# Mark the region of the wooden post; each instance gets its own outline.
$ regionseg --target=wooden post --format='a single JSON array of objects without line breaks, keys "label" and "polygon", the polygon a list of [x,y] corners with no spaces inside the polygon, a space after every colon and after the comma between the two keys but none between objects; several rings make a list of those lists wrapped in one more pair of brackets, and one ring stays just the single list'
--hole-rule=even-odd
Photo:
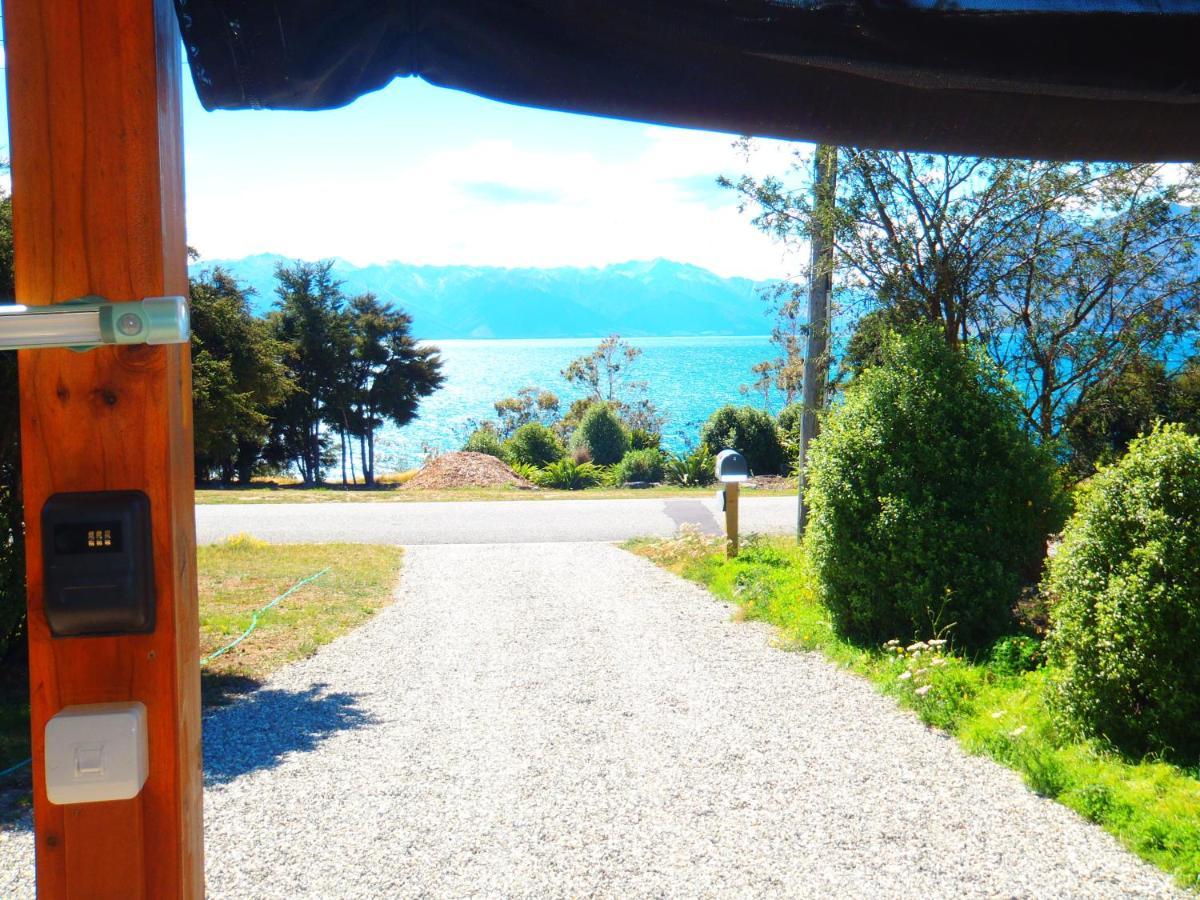
[{"label": "wooden post", "polygon": [[[43,897],[203,897],[198,646],[189,355],[187,346],[100,349],[81,354],[66,350],[23,351],[19,358],[24,494],[27,524],[29,643],[38,896]],[[21,302],[41,305],[92,293],[119,301],[187,292],[181,145],[179,36],[170,0],[6,0],[4,5],[12,167],[16,291]],[[55,492],[140,489],[151,499],[158,604],[156,631],[148,635],[94,638],[51,638],[43,612],[40,513],[44,501]],[[139,796],[129,801],[53,806],[45,793],[43,736],[46,720],[69,704],[139,700],[148,708],[150,774]]]},{"label": "wooden post", "polygon": [[739,550],[739,538],[738,505],[740,493],[740,486],[738,482],[730,482],[725,484],[725,515],[726,537],[726,554],[728,559],[737,557]]}]

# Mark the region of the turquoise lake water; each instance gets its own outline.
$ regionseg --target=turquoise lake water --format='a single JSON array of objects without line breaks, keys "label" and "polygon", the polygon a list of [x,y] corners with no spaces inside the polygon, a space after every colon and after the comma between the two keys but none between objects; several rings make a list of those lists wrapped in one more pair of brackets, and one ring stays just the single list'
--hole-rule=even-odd
[{"label": "turquoise lake water", "polygon": [[[442,351],[446,381],[443,388],[422,403],[419,418],[402,429],[382,428],[377,441],[378,470],[382,472],[405,469],[420,463],[426,451],[459,449],[468,434],[470,421],[494,418],[493,403],[531,384],[557,393],[564,409],[581,394],[559,374],[574,359],[593,350],[601,338],[562,339],[472,340],[433,341]],[[741,394],[738,386],[752,382],[751,366],[773,355],[767,337],[710,337],[631,338],[628,342],[644,351],[630,372],[631,379],[648,382],[648,395],[668,417],[664,432],[664,446],[673,451],[695,443],[701,423],[718,407],[727,403],[764,405],[759,393]],[[777,394],[771,401],[771,412],[778,412],[783,400]]]}]

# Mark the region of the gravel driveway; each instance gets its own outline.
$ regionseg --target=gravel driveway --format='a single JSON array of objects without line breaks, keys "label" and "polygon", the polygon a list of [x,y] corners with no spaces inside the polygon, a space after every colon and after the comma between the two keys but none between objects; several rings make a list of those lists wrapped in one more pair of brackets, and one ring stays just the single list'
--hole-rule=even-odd
[{"label": "gravel driveway", "polygon": [[[212,897],[573,896],[1169,896],[1170,882],[1063,807],[1035,796],[1008,770],[961,753],[953,741],[928,730],[865,683],[813,655],[775,650],[767,626],[732,623],[730,606],[608,544],[418,546],[408,550],[399,601],[358,630],[279,674],[251,699],[206,718],[207,883]],[[29,896],[29,836],[0,838],[0,896]]]}]

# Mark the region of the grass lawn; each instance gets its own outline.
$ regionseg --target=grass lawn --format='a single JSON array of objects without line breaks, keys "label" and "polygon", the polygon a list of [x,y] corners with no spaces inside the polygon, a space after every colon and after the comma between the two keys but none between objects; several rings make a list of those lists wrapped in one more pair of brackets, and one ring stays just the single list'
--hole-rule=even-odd
[{"label": "grass lawn", "polygon": [[[222,705],[255,688],[271,672],[289,662],[311,655],[317,648],[358,625],[389,601],[398,577],[402,553],[401,548],[359,544],[271,545],[244,537],[235,537],[224,543],[198,548],[201,658],[210,655],[242,634],[251,624],[254,612],[305,578],[329,567],[327,574],[301,587],[261,617],[254,631],[240,645],[202,666],[202,695],[205,705]],[[28,687],[26,661],[22,645],[0,665],[0,771],[29,756]],[[0,822],[20,812],[29,802],[29,768],[0,779]]]},{"label": "grass lawn", "polygon": [[627,548],[684,577],[707,586],[714,594],[739,606],[742,617],[770,622],[778,627],[783,645],[789,649],[818,651],[843,666],[867,678],[930,725],[952,733],[969,752],[986,755],[1020,772],[1033,790],[1061,802],[1118,837],[1125,846],[1176,877],[1181,884],[1200,891],[1200,769],[1187,769],[1159,761],[1127,759],[1096,744],[1072,741],[1059,732],[1045,706],[1050,674],[1045,667],[1018,673],[992,663],[974,663],[944,655],[936,648],[921,649],[921,656],[902,647],[862,649],[839,638],[833,632],[825,610],[815,598],[803,555],[791,539],[750,539],[737,560],[726,560],[715,541],[687,532],[678,539],[632,541]]},{"label": "grass lawn", "polygon": [[[520,489],[516,487],[431,489],[403,489],[398,485],[382,485],[372,488],[360,486],[343,487],[339,486],[304,487],[300,485],[284,485],[197,489],[196,504],[360,502],[405,502],[507,500],[705,498],[714,495],[717,486],[690,488],[667,485],[644,488],[616,488],[598,487],[575,491],[551,489]],[[783,489],[747,488],[742,497],[775,496],[791,496],[795,494],[795,486]]]}]

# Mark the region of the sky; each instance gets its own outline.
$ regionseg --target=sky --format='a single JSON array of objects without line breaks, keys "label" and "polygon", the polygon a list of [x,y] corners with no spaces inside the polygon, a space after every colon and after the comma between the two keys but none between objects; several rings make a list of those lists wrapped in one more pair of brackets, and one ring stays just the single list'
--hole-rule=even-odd
[{"label": "sky", "polygon": [[667,258],[699,265],[722,275],[769,279],[785,277],[802,266],[738,212],[734,192],[716,186],[716,176],[783,171],[799,144],[762,141],[750,163],[734,148],[732,136],[514,107],[405,78],[340,110],[303,113],[263,111],[205,112],[185,71],[184,98],[185,165],[188,241],[207,259],[235,258],[267,252],[309,259],[339,257],[356,264],[388,262],[509,266],[597,266],[634,259]]}]

